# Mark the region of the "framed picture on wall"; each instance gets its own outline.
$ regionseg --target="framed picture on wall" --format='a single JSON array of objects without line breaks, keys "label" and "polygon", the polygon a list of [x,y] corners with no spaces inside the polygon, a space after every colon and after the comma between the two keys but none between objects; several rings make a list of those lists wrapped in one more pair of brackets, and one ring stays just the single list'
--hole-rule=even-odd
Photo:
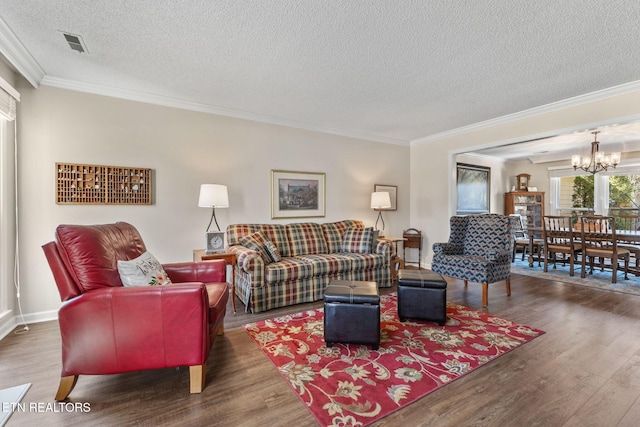
[{"label": "framed picture on wall", "polygon": [[390,197],[391,204],[391,208],[385,208],[379,209],[385,211],[397,211],[397,186],[392,185],[380,184],[374,184],[374,192],[388,192]]},{"label": "framed picture on wall", "polygon": [[325,202],[325,173],[271,170],[271,215],[272,219],[284,218],[299,218],[324,217],[326,213]]},{"label": "framed picture on wall", "polygon": [[487,213],[490,211],[490,187],[491,167],[480,166],[462,163],[457,163],[457,179],[456,183],[457,199],[457,204],[456,215],[463,215]]}]

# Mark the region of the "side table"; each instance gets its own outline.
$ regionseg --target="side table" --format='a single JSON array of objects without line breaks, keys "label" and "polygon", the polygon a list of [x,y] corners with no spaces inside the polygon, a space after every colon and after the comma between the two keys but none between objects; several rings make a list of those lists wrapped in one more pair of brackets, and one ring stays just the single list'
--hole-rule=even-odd
[{"label": "side table", "polygon": [[199,262],[220,259],[224,259],[227,264],[231,266],[231,298],[232,306],[234,314],[236,313],[235,296],[235,277],[236,257],[235,253],[230,252],[208,253],[203,249],[197,249],[193,251],[193,262]]},{"label": "side table", "polygon": [[404,260],[400,258],[397,249],[397,243],[402,242],[406,240],[405,238],[395,237],[388,237],[378,237],[378,240],[391,242],[394,247],[395,256],[391,260],[391,278],[394,282],[398,280],[398,271],[405,268]]}]

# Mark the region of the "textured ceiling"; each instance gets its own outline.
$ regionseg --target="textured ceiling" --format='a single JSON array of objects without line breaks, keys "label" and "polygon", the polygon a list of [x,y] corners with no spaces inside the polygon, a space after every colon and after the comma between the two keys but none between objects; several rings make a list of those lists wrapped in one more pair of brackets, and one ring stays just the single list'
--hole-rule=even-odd
[{"label": "textured ceiling", "polygon": [[[34,63],[36,83],[99,88],[101,92],[135,93],[140,97],[169,100],[226,114],[391,142],[403,143],[623,84],[640,81],[640,5],[637,0],[600,1],[592,0],[486,0],[482,1],[324,0],[255,1],[176,0],[0,0],[0,18]],[[82,36],[89,53],[80,54],[69,49],[62,31]]]}]

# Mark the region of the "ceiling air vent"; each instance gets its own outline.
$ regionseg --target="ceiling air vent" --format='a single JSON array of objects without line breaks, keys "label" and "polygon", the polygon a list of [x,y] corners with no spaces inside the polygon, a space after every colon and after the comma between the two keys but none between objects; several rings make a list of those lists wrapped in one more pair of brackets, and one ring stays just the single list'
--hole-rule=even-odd
[{"label": "ceiling air vent", "polygon": [[76,51],[80,53],[85,53],[88,51],[87,50],[81,37],[81,36],[63,32],[63,34],[65,38],[71,49]]}]

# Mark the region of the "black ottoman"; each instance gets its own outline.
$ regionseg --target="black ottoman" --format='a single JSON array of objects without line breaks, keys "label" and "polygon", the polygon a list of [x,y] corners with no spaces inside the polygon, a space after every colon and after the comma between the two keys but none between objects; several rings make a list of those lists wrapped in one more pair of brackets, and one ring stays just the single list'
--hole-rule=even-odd
[{"label": "black ottoman", "polygon": [[446,293],[447,283],[440,274],[432,271],[424,270],[410,270],[404,269],[399,271],[398,276],[398,316],[401,322],[407,319],[417,319],[433,321],[442,326],[446,323]]},{"label": "black ottoman", "polygon": [[377,350],[380,342],[380,300],[376,282],[331,280],[324,292],[324,337],[327,347],[331,347],[335,342],[371,345],[373,350]]}]

